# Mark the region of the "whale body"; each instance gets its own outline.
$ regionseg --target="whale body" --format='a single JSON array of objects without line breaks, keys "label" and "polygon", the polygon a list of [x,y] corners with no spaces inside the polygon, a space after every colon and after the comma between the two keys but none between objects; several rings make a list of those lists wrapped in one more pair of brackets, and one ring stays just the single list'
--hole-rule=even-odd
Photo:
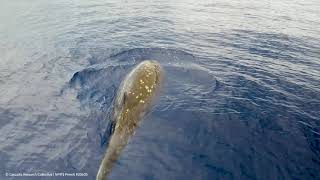
[{"label": "whale body", "polygon": [[145,114],[150,109],[155,97],[159,92],[161,84],[163,71],[159,63],[155,62],[157,61],[146,60],[137,65],[124,79],[120,85],[114,102],[114,106],[111,135],[109,141],[108,147],[100,165],[96,178],[96,180],[101,180],[105,179],[110,172],[114,164],[120,155],[121,151],[123,150],[129,139],[132,135],[138,124]]}]

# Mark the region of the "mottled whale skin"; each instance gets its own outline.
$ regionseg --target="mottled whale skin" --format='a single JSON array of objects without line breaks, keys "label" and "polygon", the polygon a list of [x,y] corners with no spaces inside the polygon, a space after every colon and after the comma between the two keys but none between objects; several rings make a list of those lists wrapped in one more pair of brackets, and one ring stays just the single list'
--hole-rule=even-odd
[{"label": "mottled whale skin", "polygon": [[159,91],[161,84],[163,73],[162,68],[158,62],[149,60],[145,60],[136,66],[125,78],[122,82],[118,90],[116,98],[114,104],[114,109],[112,130],[112,134],[109,141],[108,147],[99,168],[96,178],[96,180],[102,180],[106,179],[111,170],[113,165],[126,145],[130,137],[134,132],[139,122],[147,111],[150,110],[152,104]]}]

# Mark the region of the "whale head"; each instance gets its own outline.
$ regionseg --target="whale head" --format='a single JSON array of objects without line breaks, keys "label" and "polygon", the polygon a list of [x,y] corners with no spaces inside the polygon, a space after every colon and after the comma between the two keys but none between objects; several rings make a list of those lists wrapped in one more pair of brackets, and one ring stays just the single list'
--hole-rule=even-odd
[{"label": "whale head", "polygon": [[[139,121],[142,116],[149,110],[154,99],[158,95],[161,84],[163,73],[162,69],[159,63],[155,61],[149,60],[145,60],[136,66],[125,78],[122,82],[118,91],[115,102],[114,107],[114,117],[117,123],[117,124],[121,125],[121,118],[127,118],[134,119]],[[134,117],[138,115],[140,117]],[[128,123],[127,121],[124,122]]]}]

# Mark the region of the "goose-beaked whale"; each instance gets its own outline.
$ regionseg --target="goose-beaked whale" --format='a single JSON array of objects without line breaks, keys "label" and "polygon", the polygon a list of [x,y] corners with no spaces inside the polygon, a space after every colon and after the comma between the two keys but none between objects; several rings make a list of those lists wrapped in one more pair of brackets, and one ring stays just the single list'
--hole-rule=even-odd
[{"label": "goose-beaked whale", "polygon": [[127,143],[129,138],[134,132],[139,122],[147,111],[150,110],[153,100],[158,93],[160,88],[162,79],[163,73],[161,66],[156,61],[146,60],[137,65],[124,79],[120,85],[114,103],[114,110],[112,122],[112,133],[109,140],[108,147],[100,165],[96,178],[96,180],[104,180],[110,172],[114,164]]}]

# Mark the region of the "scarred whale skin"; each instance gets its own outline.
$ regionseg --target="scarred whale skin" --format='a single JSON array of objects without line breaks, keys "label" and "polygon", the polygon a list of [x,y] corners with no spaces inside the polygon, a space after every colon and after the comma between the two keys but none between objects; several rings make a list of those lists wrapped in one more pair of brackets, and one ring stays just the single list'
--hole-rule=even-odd
[{"label": "scarred whale skin", "polygon": [[117,93],[114,106],[113,125],[113,132],[110,138],[109,142],[108,147],[99,168],[96,178],[96,180],[104,180],[110,172],[114,163],[115,163],[128,141],[129,137],[133,134],[139,122],[147,111],[151,108],[152,103],[154,99],[159,92],[161,84],[163,73],[161,66],[156,61],[146,60],[137,65],[125,78],[122,82]]}]

